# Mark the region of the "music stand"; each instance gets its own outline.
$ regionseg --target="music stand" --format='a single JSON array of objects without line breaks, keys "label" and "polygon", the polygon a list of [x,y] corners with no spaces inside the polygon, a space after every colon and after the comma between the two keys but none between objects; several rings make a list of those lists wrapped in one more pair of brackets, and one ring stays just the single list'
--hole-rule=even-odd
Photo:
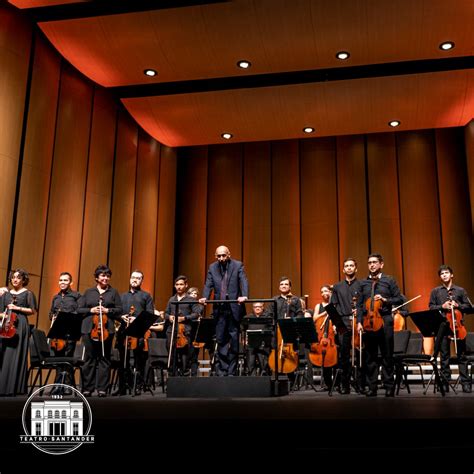
[{"label": "music stand", "polygon": [[47,338],[52,339],[61,339],[74,341],[78,341],[81,337],[81,326],[83,318],[83,315],[75,313],[59,312],[48,333]]},{"label": "music stand", "polygon": [[[284,343],[292,343],[297,345],[298,349],[301,343],[309,344],[316,343],[318,339],[314,323],[312,318],[284,318],[282,319],[278,319],[278,323]],[[302,373],[300,368],[298,367],[298,372],[292,387],[298,386],[296,387],[300,388],[298,379],[303,378],[310,387],[316,392],[318,392],[313,383],[313,380],[308,378],[305,367]]]},{"label": "music stand", "polygon": [[[448,381],[441,371],[439,373],[436,366],[440,343],[443,336],[445,319],[439,310],[426,310],[424,311],[415,312],[409,314],[415,325],[419,330],[423,337],[435,337],[433,358],[434,362],[432,364],[437,384],[441,387],[440,390],[444,397],[444,388],[442,387],[441,378],[445,383],[449,384],[449,379]],[[425,391],[425,394],[431,381],[431,378]],[[452,388],[454,393],[456,393],[453,386]],[[431,363],[431,360],[427,361]]]},{"label": "music stand", "polygon": [[[159,316],[152,313],[146,311],[142,311],[134,320],[129,326],[125,328],[124,333],[125,337],[143,338],[145,334],[149,329],[159,318]],[[133,371],[134,380],[133,385],[132,392],[132,396],[136,396],[136,389],[138,372],[136,366],[136,359],[135,364]],[[143,391],[149,391],[153,395],[154,395],[152,390],[144,381],[143,386]],[[143,380],[144,378],[142,373]]]}]

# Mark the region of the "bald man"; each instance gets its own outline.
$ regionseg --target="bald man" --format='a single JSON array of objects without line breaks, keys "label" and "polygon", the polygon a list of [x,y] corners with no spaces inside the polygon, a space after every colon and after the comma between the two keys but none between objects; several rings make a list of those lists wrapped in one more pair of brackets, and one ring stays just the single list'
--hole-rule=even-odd
[{"label": "bald man", "polygon": [[225,246],[221,245],[216,250],[215,255],[216,261],[209,266],[207,277],[203,292],[203,296],[199,301],[204,304],[214,292],[214,299],[221,300],[238,300],[238,303],[216,304],[213,308],[213,314],[216,321],[216,339],[217,343],[216,374],[220,376],[232,376],[236,374],[238,358],[240,322],[245,312],[245,305],[243,304],[248,297],[248,281],[244,269],[243,263],[231,258],[230,250]]}]

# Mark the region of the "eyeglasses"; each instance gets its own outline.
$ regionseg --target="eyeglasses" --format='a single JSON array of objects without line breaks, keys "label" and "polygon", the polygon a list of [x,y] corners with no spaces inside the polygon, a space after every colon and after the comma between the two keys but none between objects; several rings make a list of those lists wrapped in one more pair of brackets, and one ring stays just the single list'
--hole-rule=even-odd
[{"label": "eyeglasses", "polygon": [[216,258],[225,257],[227,257],[227,254],[216,254]]}]

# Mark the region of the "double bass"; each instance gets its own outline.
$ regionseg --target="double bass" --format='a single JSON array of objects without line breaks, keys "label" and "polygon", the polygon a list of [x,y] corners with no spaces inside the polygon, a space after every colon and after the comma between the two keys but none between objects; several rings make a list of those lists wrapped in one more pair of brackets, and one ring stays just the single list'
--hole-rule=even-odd
[{"label": "double bass", "polygon": [[[10,309],[6,308],[4,313],[0,314],[0,338],[13,338],[16,334],[16,327],[18,323],[17,320],[17,314]],[[12,304],[16,305],[16,296],[12,294]]]}]

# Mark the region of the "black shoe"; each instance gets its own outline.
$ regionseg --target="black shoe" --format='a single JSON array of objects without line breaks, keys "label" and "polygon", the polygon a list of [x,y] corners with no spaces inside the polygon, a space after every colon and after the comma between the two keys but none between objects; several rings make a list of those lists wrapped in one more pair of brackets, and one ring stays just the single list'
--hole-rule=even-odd
[{"label": "black shoe", "polygon": [[450,387],[448,383],[443,383],[442,385],[445,393],[448,393],[450,389]]},{"label": "black shoe", "polygon": [[84,397],[89,397],[91,396],[91,392],[89,391],[83,391],[82,393]]},{"label": "black shoe", "polygon": [[117,388],[110,394],[113,396],[121,396],[126,394],[126,389],[122,388]]},{"label": "black shoe", "polygon": [[471,385],[469,384],[463,384],[462,387],[462,391],[465,393],[471,393],[472,391]]},{"label": "black shoe", "polygon": [[366,396],[369,397],[376,397],[377,395],[377,390],[369,390],[366,392]]},{"label": "black shoe", "polygon": [[107,392],[101,391],[98,392],[98,397],[105,398],[107,394],[105,393]]},{"label": "black shoe", "polygon": [[394,397],[394,388],[390,388],[392,389],[386,389],[385,394],[386,397]]},{"label": "black shoe", "polygon": [[340,391],[341,394],[344,395],[350,394],[350,388],[348,387],[343,387]]}]

